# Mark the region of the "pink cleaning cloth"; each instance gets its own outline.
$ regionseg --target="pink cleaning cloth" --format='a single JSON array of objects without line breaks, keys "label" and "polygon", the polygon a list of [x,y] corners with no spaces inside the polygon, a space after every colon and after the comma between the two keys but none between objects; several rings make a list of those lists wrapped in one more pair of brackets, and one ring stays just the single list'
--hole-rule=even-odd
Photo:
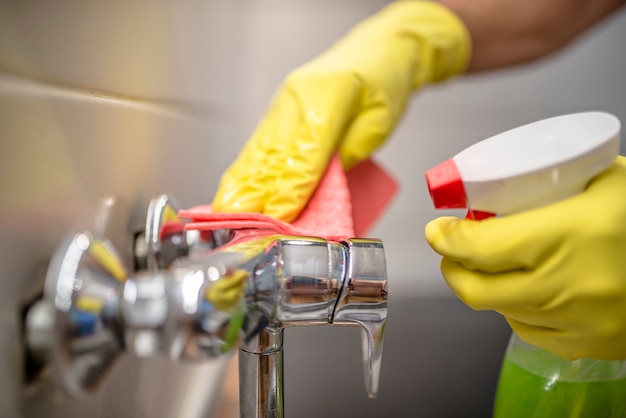
[{"label": "pink cleaning cloth", "polygon": [[368,232],[388,207],[398,191],[398,185],[395,179],[380,166],[372,160],[368,159],[354,167],[346,173],[346,178],[353,208],[352,217],[356,237],[365,237]]},{"label": "pink cleaning cloth", "polygon": [[371,160],[364,161],[345,174],[339,158],[335,156],[330,162],[324,176],[310,200],[298,218],[290,224],[260,213],[214,213],[210,204],[198,206],[178,212],[180,217],[190,219],[190,223],[185,224],[185,229],[203,231],[220,229],[243,230],[259,230],[279,234],[320,237],[335,241],[364,235],[379,217],[397,192],[397,182],[379,166]]}]

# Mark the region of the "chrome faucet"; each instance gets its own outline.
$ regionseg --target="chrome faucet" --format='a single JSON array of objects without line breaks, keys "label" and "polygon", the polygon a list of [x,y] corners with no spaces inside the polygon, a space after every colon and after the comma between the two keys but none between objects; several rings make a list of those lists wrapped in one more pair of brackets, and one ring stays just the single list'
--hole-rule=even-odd
[{"label": "chrome faucet", "polygon": [[181,220],[171,217],[172,203],[166,196],[152,201],[148,216],[146,232],[137,249],[138,260],[145,268],[130,275],[111,243],[86,231],[73,235],[52,259],[46,279],[44,299],[29,312],[30,318],[51,317],[50,326],[41,326],[41,322],[31,318],[28,333],[31,349],[46,352],[62,385],[73,395],[82,395],[96,389],[123,349],[141,358],[165,353],[172,360],[195,361],[216,357],[239,347],[240,413],[242,417],[283,417],[283,331],[285,327],[325,324],[362,327],[362,343],[365,384],[369,397],[375,397],[378,391],[384,330],[387,313],[387,276],[384,250],[381,241],[373,239],[351,239],[335,242],[319,238],[276,235],[268,231],[215,231],[201,234],[176,226]]}]

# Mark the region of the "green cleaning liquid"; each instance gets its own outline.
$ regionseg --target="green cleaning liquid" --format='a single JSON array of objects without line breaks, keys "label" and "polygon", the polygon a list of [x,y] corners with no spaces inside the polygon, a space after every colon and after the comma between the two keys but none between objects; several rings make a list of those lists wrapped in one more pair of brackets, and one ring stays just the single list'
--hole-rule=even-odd
[{"label": "green cleaning liquid", "polygon": [[612,362],[583,359],[572,362],[567,362],[548,352],[534,348],[526,350],[508,351],[502,366],[494,408],[494,418],[626,418],[626,370],[622,361]]}]

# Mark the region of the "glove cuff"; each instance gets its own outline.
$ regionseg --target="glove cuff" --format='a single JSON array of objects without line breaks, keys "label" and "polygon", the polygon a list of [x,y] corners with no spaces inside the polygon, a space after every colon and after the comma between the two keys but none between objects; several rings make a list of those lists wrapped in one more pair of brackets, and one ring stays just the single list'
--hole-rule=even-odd
[{"label": "glove cuff", "polygon": [[415,61],[415,70],[412,85],[413,90],[427,83],[443,81],[466,71],[471,57],[471,39],[468,31],[461,19],[446,7],[436,2],[403,0],[392,3],[384,8],[379,14],[380,21],[388,21],[396,36],[409,38],[418,43],[418,54]]}]

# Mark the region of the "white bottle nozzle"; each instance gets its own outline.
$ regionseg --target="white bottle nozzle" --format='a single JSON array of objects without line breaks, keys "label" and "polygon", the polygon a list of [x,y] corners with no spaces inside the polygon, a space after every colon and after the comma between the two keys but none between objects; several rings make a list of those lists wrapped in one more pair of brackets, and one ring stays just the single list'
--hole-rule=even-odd
[{"label": "white bottle nozzle", "polygon": [[506,215],[551,203],[582,191],[589,180],[611,165],[619,153],[620,133],[620,122],[615,116],[602,112],[585,112],[546,119],[510,130],[481,141],[465,149],[452,158],[428,171],[426,177],[430,193],[436,208],[467,208],[474,212],[485,212]]}]

